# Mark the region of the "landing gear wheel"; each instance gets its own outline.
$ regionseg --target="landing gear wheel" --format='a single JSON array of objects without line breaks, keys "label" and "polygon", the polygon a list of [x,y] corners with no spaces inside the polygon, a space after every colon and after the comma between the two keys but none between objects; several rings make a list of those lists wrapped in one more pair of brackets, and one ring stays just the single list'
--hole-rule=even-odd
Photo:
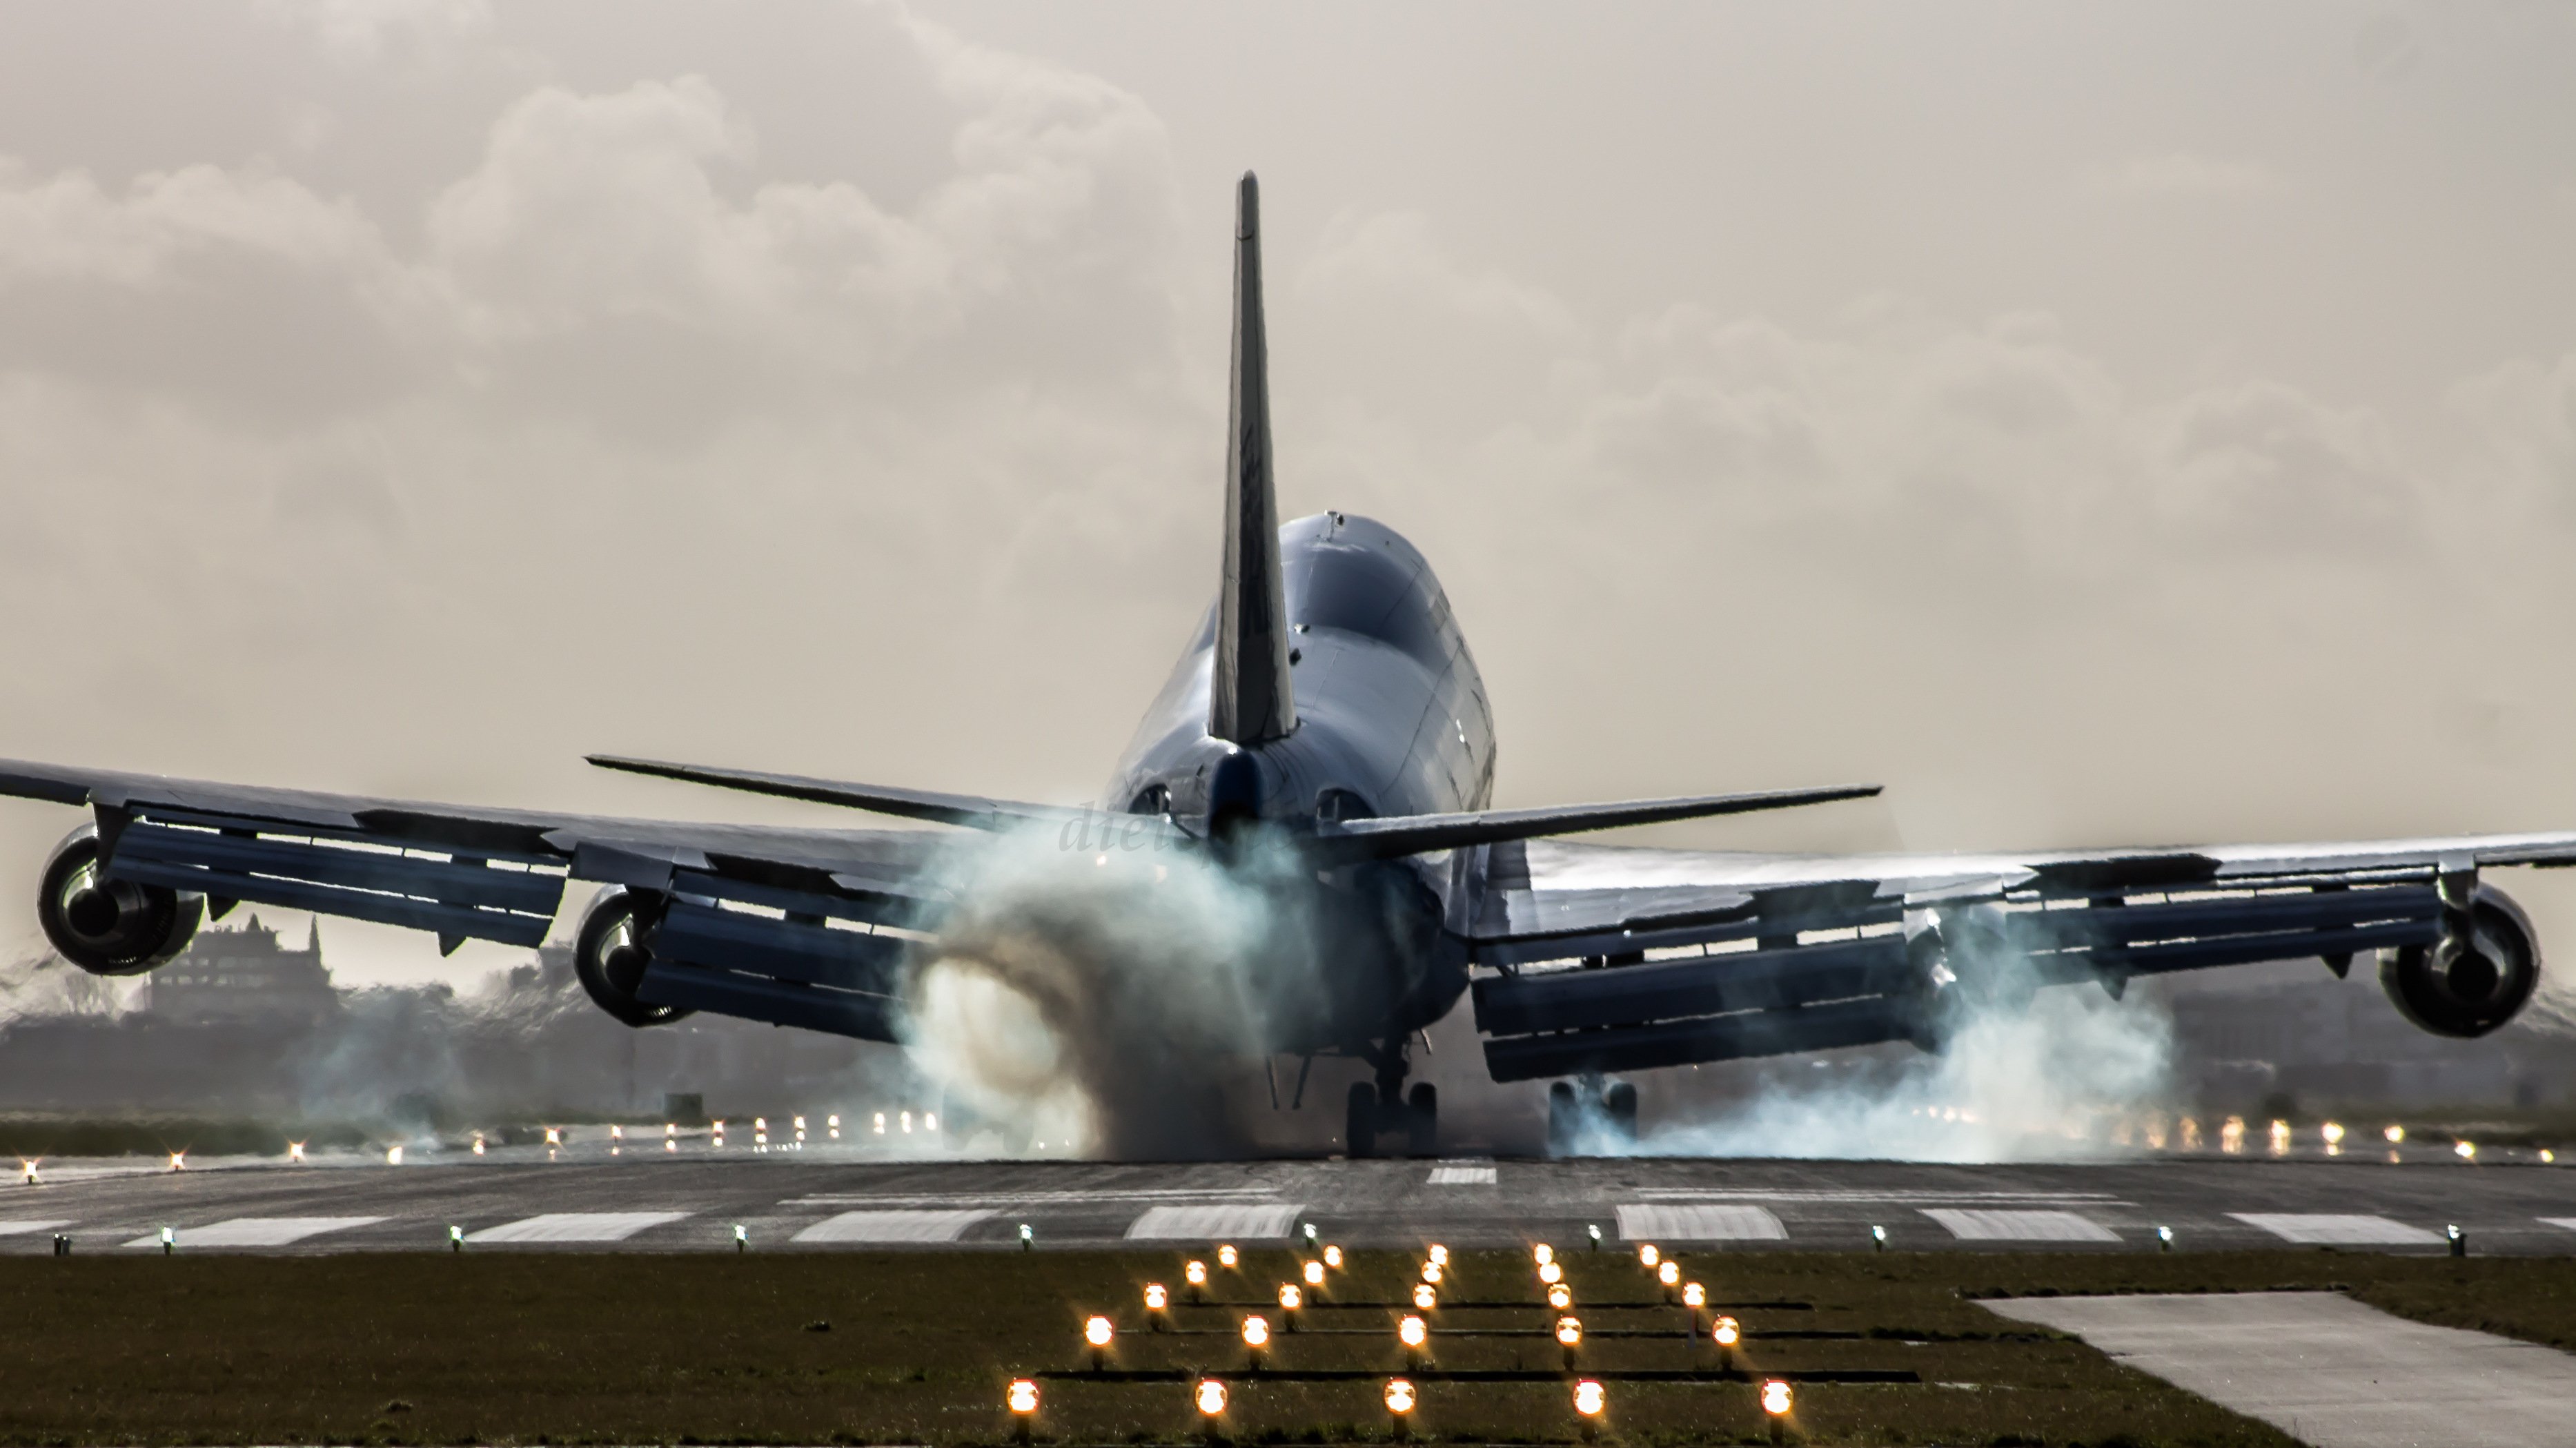
[{"label": "landing gear wheel", "polygon": [[1572,1155],[1579,1125],[1576,1091],[1570,1082],[1558,1081],[1550,1084],[1548,1091],[1548,1115],[1547,1154],[1552,1157],[1564,1157]]},{"label": "landing gear wheel", "polygon": [[1407,1126],[1409,1154],[1418,1157],[1428,1157],[1436,1152],[1438,1099],[1436,1088],[1431,1082],[1415,1084],[1409,1092]]},{"label": "landing gear wheel", "polygon": [[1346,1111],[1346,1155],[1354,1160],[1376,1155],[1377,1098],[1374,1086],[1365,1082],[1355,1082],[1350,1086]]},{"label": "landing gear wheel", "polygon": [[1637,1141],[1638,1093],[1633,1083],[1621,1081],[1610,1084],[1603,1094],[1603,1106],[1608,1129],[1622,1146]]}]

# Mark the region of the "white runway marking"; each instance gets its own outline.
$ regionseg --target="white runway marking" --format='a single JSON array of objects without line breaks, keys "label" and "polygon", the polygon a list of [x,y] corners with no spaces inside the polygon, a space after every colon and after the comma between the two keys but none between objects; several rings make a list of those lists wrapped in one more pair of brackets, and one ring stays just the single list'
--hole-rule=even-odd
[{"label": "white runway marking", "polygon": [[1435,1186],[1493,1185],[1497,1183],[1497,1169],[1490,1165],[1442,1165],[1433,1167],[1425,1184]]},{"label": "white runway marking", "polygon": [[1987,1210],[1930,1208],[1919,1210],[1945,1227],[1957,1240],[1970,1241],[2119,1242],[2117,1235],[2075,1212],[2057,1210]]},{"label": "white runway marking", "polygon": [[2395,1318],[2336,1293],[2293,1292],[1988,1300],[1981,1304],[2000,1315],[2078,1334],[2113,1358],[2325,1448],[2395,1448],[2438,1443],[2463,1448],[2567,1442],[2570,1410],[2576,1408],[2576,1358],[2535,1344]]},{"label": "white runway marking", "polygon": [[956,1241],[967,1228],[996,1214],[987,1208],[956,1210],[890,1210],[845,1212],[809,1226],[794,1234],[793,1241],[803,1243],[879,1243],[902,1242],[928,1243]]},{"label": "white runway marking", "polygon": [[640,1212],[632,1213],[567,1213],[545,1214],[470,1233],[466,1238],[467,1243],[517,1243],[610,1242],[624,1240],[642,1231],[687,1218],[686,1212]]},{"label": "white runway marking", "polygon": [[[315,1235],[371,1225],[388,1219],[380,1216],[320,1217],[237,1218],[197,1227],[182,1227],[177,1230],[177,1244],[181,1249],[285,1246]],[[122,1243],[129,1248],[157,1247],[161,1240],[158,1231]]]},{"label": "white runway marking", "polygon": [[1121,1201],[1228,1201],[1277,1196],[1278,1187],[1249,1186],[1237,1188],[1154,1188],[996,1192],[956,1192],[936,1194],[812,1193],[783,1200],[781,1205],[792,1207],[847,1206],[897,1207],[906,1206],[1008,1206]]},{"label": "white runway marking", "polygon": [[1632,1189],[1641,1197],[1668,1200],[1749,1201],[1806,1203],[1963,1203],[2040,1203],[2129,1205],[2125,1200],[2109,1193],[2029,1190],[1937,1190],[1665,1188],[1643,1187]]},{"label": "white runway marking", "polygon": [[2316,1245],[2440,1245],[2444,1239],[2433,1232],[2409,1226],[2379,1216],[2361,1215],[2256,1213],[2228,1213],[2232,1217],[2294,1243]]},{"label": "white runway marking", "polygon": [[1174,1240],[1277,1239],[1287,1237],[1302,1204],[1245,1204],[1237,1205],[1171,1205],[1151,1207],[1131,1223],[1125,1235],[1133,1240]]},{"label": "white runway marking", "polygon": [[1779,1218],[1765,1207],[1750,1205],[1671,1205],[1620,1205],[1616,1209],[1620,1237],[1634,1241],[1786,1240],[1787,1234]]},{"label": "white runway marking", "polygon": [[2537,1219],[2544,1224],[2569,1230],[2576,1231],[2576,1217],[2542,1217]]},{"label": "white runway marking", "polygon": [[47,1232],[72,1225],[72,1221],[64,1220],[53,1221],[43,1220],[0,1220],[0,1236]]}]

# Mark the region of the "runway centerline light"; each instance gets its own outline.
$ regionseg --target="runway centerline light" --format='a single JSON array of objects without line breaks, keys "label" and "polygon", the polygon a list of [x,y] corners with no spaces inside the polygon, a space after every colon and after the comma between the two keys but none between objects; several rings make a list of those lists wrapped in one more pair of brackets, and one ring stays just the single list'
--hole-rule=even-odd
[{"label": "runway centerline light", "polygon": [[1323,1250],[1323,1260],[1326,1267],[1337,1270],[1343,1266],[1343,1254],[1341,1248],[1337,1245],[1327,1245]]},{"label": "runway centerline light", "polygon": [[1203,1417],[1212,1418],[1220,1416],[1227,1410],[1227,1390],[1223,1381],[1212,1378],[1201,1378],[1196,1386],[1194,1399],[1197,1410]]},{"label": "runway centerline light", "polygon": [[1307,1286],[1319,1288],[1323,1285],[1325,1278],[1325,1264],[1317,1260],[1309,1260],[1303,1263],[1301,1274]]},{"label": "runway centerline light", "polygon": [[1217,1254],[1219,1265],[1229,1270],[1235,1268],[1238,1262],[1238,1253],[1235,1247],[1229,1244],[1219,1246]]},{"label": "runway centerline light", "polygon": [[1542,1283],[1552,1286],[1562,1281],[1564,1273],[1560,1265],[1552,1261],[1539,1266],[1538,1274]]},{"label": "runway centerline light", "polygon": [[1638,1250],[1639,1261],[1644,1268],[1651,1270],[1657,1268],[1660,1258],[1659,1249],[1652,1243],[1641,1245]]},{"label": "runway centerline light", "polygon": [[1787,1415],[1793,1407],[1793,1390],[1789,1383],[1780,1379],[1769,1379],[1762,1384],[1761,1401],[1764,1411],[1775,1418]]},{"label": "runway centerline light", "polygon": [[1572,1298],[1569,1288],[1560,1283],[1549,1286],[1546,1296],[1548,1304],[1553,1310],[1564,1311],[1572,1305]]}]

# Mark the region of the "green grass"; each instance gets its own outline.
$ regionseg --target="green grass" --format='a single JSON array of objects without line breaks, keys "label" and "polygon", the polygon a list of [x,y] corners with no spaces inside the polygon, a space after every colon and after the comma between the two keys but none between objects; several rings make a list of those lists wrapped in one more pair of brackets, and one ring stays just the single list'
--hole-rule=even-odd
[{"label": "green grass", "polygon": [[[1225,1433],[1239,1442],[1385,1440],[1377,1374],[1399,1367],[1390,1309],[1313,1310],[1308,1331],[1273,1343],[1274,1366],[1368,1371],[1357,1382],[1246,1382],[1233,1309],[1177,1307],[1177,1334],[1143,1333],[1142,1283],[1181,1284],[1177,1252],[707,1255],[531,1254],[8,1258],[0,1261],[0,1444],[1000,1442],[1008,1437],[1001,1391],[1012,1374],[1081,1367],[1080,1320],[1100,1311],[1119,1321],[1118,1367],[1216,1369],[1237,1385]],[[1717,1304],[1797,1301],[1809,1308],[1746,1308],[1753,1369],[1904,1368],[1921,1384],[1807,1386],[1795,1421],[1806,1442],[2280,1446],[2283,1435],[2108,1361],[2080,1343],[1985,1313],[1976,1295],[2337,1286],[2406,1316],[2576,1346],[2576,1261],[2419,1258],[2289,1251],[2238,1255],[1710,1254],[1685,1260]],[[1524,1256],[1458,1253],[1452,1296],[1529,1299],[1525,1310],[1444,1310],[1435,1321],[1436,1365],[1445,1369],[1556,1367],[1551,1339],[1472,1332],[1541,1329],[1549,1319]],[[1677,1368],[1709,1363],[1628,1256],[1568,1253],[1578,1312],[1590,1328],[1671,1328],[1666,1337],[1593,1337],[1586,1370]],[[1613,1384],[1606,1439],[1640,1445],[1767,1440],[1751,1385]],[[1106,1442],[1196,1439],[1202,1431],[1181,1384],[1046,1382],[1040,1440]],[[1422,1438],[1570,1443],[1578,1436],[1563,1384],[1425,1384],[1416,1430]],[[1410,1281],[1411,1258],[1357,1253],[1336,1295],[1393,1301]],[[1217,1275],[1216,1296],[1266,1302],[1295,1259],[1274,1251],[1246,1253],[1243,1273]]]}]

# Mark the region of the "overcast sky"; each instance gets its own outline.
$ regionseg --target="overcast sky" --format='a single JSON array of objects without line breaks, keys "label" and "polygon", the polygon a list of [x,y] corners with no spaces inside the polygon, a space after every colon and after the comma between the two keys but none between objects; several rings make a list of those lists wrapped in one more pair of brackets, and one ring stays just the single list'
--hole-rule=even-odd
[{"label": "overcast sky", "polygon": [[[822,814],[588,771],[582,751],[610,750],[1043,799],[1089,799],[1215,584],[1232,178],[1263,175],[1282,508],[1365,511],[1415,539],[1440,569],[1495,696],[1504,804],[1880,779],[1886,801],[1665,836],[1744,845],[1974,847],[2576,826],[2576,11],[2561,5],[1058,6],[171,0],[0,10],[0,755],[433,798],[788,820]],[[366,978],[470,977],[510,953],[335,926],[334,964]],[[0,945],[32,951],[34,871],[70,811],[0,805]],[[2542,887],[2543,926],[2576,931],[2576,893]]]}]

